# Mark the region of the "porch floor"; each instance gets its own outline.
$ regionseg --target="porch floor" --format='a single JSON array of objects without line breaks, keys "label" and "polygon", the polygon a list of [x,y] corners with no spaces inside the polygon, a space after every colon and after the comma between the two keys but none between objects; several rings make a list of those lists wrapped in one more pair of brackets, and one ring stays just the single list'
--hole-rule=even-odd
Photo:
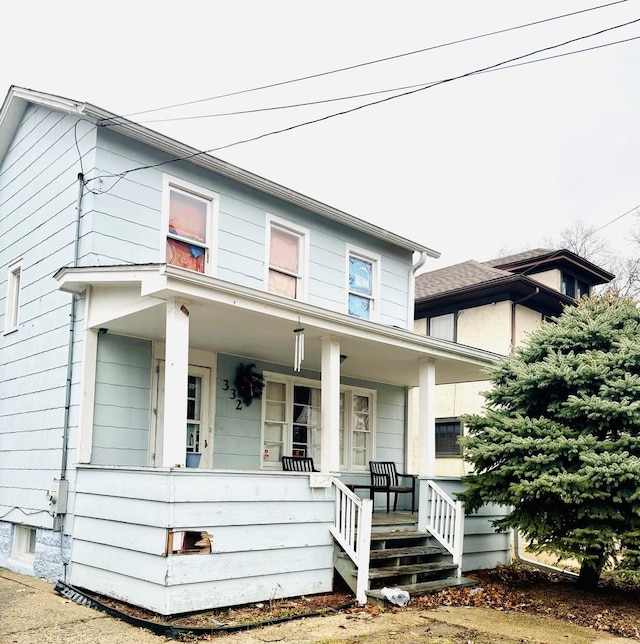
[{"label": "porch floor", "polygon": [[417,525],[418,519],[418,513],[416,512],[412,513],[408,511],[399,511],[387,513],[384,511],[374,511],[372,518],[372,527],[396,526],[405,525],[409,526],[413,525]]}]

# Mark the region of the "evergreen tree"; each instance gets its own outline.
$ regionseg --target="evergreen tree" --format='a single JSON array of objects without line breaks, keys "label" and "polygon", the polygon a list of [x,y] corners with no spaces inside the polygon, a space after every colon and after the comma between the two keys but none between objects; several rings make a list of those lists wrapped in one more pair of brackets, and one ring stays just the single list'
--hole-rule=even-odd
[{"label": "evergreen tree", "polygon": [[545,551],[581,562],[579,585],[595,589],[606,562],[625,548],[636,553],[640,538],[640,311],[633,299],[604,296],[582,299],[576,307],[568,307],[559,318],[543,323],[515,353],[492,368],[490,376],[493,387],[486,395],[485,414],[464,417],[470,435],[461,440],[466,458],[474,465],[474,474],[465,477],[466,491],[459,496],[471,512],[488,501],[507,506],[508,515],[494,524],[499,529],[517,528],[531,543],[534,551]]}]

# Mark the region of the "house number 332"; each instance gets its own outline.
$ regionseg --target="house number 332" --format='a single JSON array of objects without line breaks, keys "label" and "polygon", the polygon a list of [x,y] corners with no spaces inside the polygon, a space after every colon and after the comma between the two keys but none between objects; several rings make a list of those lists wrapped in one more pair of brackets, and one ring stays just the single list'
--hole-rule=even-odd
[{"label": "house number 332", "polygon": [[239,410],[243,409],[242,405],[242,401],[238,398],[236,389],[231,387],[228,379],[223,379],[222,390],[228,393],[229,398],[233,401],[235,401],[235,409]]}]

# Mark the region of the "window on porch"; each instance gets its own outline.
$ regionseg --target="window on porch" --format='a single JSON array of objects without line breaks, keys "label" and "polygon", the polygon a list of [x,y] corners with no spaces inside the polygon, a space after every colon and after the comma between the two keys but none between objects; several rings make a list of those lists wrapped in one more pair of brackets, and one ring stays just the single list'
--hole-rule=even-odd
[{"label": "window on porch", "polygon": [[[312,457],[315,463],[320,463],[321,427],[321,386],[318,381],[265,374],[265,384],[262,400],[262,467],[266,469],[279,469],[282,456]],[[367,470],[369,461],[374,457],[374,427],[375,391],[343,387],[340,394],[340,443],[341,467],[346,470]]]},{"label": "window on porch", "polygon": [[373,459],[374,392],[342,391],[340,398],[340,443],[341,467],[345,470],[368,470],[368,461]]}]

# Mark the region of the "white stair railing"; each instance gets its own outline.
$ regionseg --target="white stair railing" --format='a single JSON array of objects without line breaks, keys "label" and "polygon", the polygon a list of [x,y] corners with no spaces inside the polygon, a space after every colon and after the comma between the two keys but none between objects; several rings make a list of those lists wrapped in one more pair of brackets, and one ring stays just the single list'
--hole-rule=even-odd
[{"label": "white stair railing", "polygon": [[464,533],[464,510],[462,502],[453,499],[433,481],[427,481],[428,498],[427,502],[428,506],[427,527],[429,531],[447,551],[451,553],[453,562],[457,567],[457,577],[461,576]]},{"label": "white stair railing", "polygon": [[331,533],[356,566],[357,570],[356,601],[360,604],[366,604],[367,600],[366,593],[368,583],[373,503],[370,499],[361,499],[338,480],[334,478],[333,483],[335,490],[335,517],[334,524],[330,529]]}]

